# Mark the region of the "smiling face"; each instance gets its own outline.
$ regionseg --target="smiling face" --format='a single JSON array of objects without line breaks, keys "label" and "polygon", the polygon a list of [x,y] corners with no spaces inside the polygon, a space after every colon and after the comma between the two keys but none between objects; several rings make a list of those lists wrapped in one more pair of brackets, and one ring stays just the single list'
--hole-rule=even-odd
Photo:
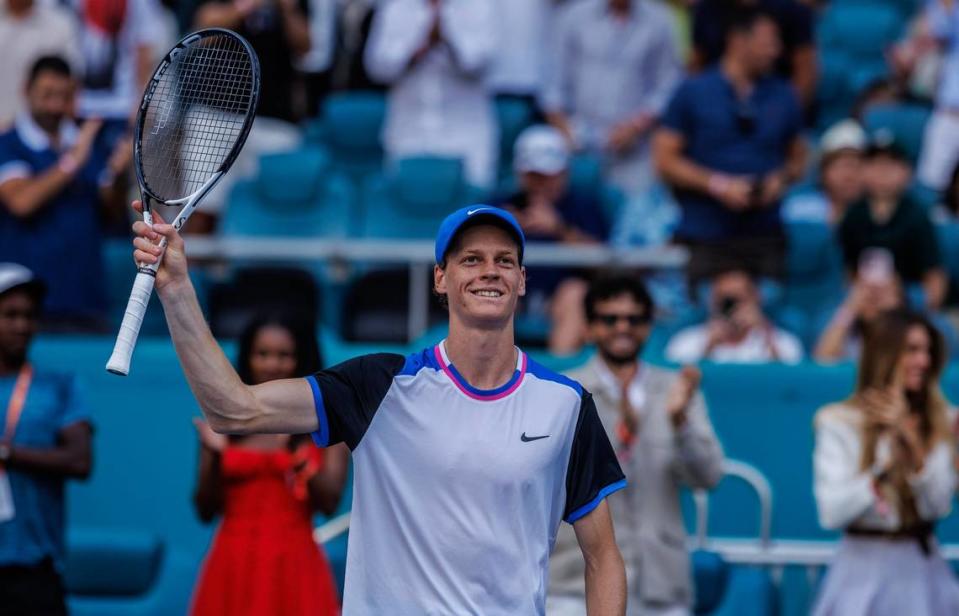
[{"label": "smiling face", "polygon": [[601,356],[610,364],[622,364],[635,362],[650,333],[651,327],[651,314],[649,308],[643,305],[628,292],[595,302],[594,313],[589,325],[589,337],[596,345]]},{"label": "smiling face", "polygon": [[907,332],[904,347],[898,361],[897,368],[897,379],[908,393],[917,393],[925,389],[933,367],[932,342],[930,335],[924,327],[917,324],[910,327]]},{"label": "smiling face", "polygon": [[518,243],[507,231],[495,225],[477,224],[462,231],[446,255],[445,267],[436,266],[434,270],[434,287],[436,292],[446,296],[452,321],[483,328],[502,327],[512,319],[519,297],[525,295],[525,269],[520,265]]}]

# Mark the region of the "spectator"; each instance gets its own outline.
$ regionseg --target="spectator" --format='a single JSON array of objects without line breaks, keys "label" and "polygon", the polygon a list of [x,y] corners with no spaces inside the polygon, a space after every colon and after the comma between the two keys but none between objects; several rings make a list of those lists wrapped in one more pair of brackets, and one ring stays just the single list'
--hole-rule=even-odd
[{"label": "spectator", "polygon": [[815,98],[818,76],[816,48],[814,42],[814,14],[811,8],[796,0],[703,0],[696,3],[693,16],[693,68],[706,69],[723,58],[729,27],[735,27],[735,15],[737,11],[756,8],[767,13],[775,20],[782,42],[781,50],[775,61],[775,71],[778,76],[791,81],[803,105],[809,105]]},{"label": "spectator", "polygon": [[[612,275],[593,282],[585,301],[591,339],[596,343],[597,353],[586,366],[569,374],[592,392],[601,421],[615,448],[629,483],[625,490],[610,499],[617,543],[626,562],[629,614],[691,614],[693,590],[679,497],[680,487],[710,489],[722,478],[723,454],[709,420],[703,396],[698,392],[699,371],[687,367],[678,375],[638,360],[650,332],[654,308],[650,296],[638,278]],[[576,616],[586,613],[583,564],[573,534],[563,527],[559,533],[550,564],[549,614]]]},{"label": "spectator", "polygon": [[803,357],[802,345],[794,335],[774,326],[762,310],[759,293],[753,280],[747,272],[740,270],[731,270],[718,275],[713,279],[710,292],[710,316],[708,322],[681,330],[670,339],[665,350],[666,359],[678,363],[693,363],[705,360],[720,362],[753,363],[770,362],[798,363]]},{"label": "spectator", "polygon": [[56,55],[68,59],[75,69],[79,63],[79,48],[74,28],[73,16],[65,9],[53,3],[37,3],[33,0],[6,0],[0,10],[0,55],[3,59],[0,69],[0,83],[6,84],[0,91],[0,130],[6,130],[12,123],[23,104],[22,93],[25,88],[29,70],[41,56]]},{"label": "spectator", "polygon": [[789,184],[802,176],[806,152],[800,134],[802,120],[798,101],[786,81],[768,75],[781,48],[775,19],[759,10],[738,13],[729,30],[726,49],[719,65],[685,82],[673,98],[653,142],[657,168],[674,189],[683,213],[674,237],[692,251],[687,273],[692,283],[712,277],[717,271],[737,267],[753,269],[761,276],[780,277],[784,259],[784,242],[779,212],[780,201]]},{"label": "spectator", "polygon": [[[44,57],[36,62],[30,72],[26,93],[26,110],[18,115],[14,127],[0,136],[0,261],[16,259],[34,270],[49,286],[44,312],[47,324],[64,328],[103,329],[104,296],[100,230],[98,221],[101,193],[111,192],[113,182],[119,181],[128,164],[129,145],[121,142],[112,156],[94,144],[101,122],[90,119],[78,127],[69,116],[73,106],[75,85],[67,62],[57,57]],[[64,243],[64,233],[73,239]]]},{"label": "spectator", "polygon": [[551,73],[541,102],[550,122],[559,128],[576,148],[604,155],[607,160],[610,180],[628,193],[635,194],[647,189],[653,180],[649,150],[649,136],[681,77],[681,66],[670,15],[659,3],[643,0],[584,0],[572,4],[559,15],[554,34]]},{"label": "spectator", "polygon": [[[528,128],[518,138],[514,148],[514,165],[520,186],[519,192],[505,199],[501,206],[514,213],[529,241],[566,244],[588,244],[599,243],[608,237],[608,227],[599,204],[570,191],[568,187],[568,147],[561,133],[553,127],[541,125]],[[587,284],[577,273],[566,268],[532,267],[527,269],[525,308],[528,313],[548,312],[552,323],[549,344],[550,351],[557,354],[570,354],[580,347],[585,331],[585,316],[581,310]]]},{"label": "spectator", "polygon": [[863,168],[863,157],[867,140],[865,132],[855,120],[845,120],[838,123],[825,132],[820,140],[819,187],[815,192],[802,192],[788,198],[782,206],[782,220],[787,223],[806,222],[827,224],[831,226],[838,225],[849,206],[861,198],[864,189]]},{"label": "spectator", "polygon": [[[195,422],[201,442],[199,478],[194,502],[202,521],[209,522],[218,514],[224,515],[197,587],[191,613],[195,616],[231,614],[306,614],[333,616],[339,613],[334,579],[322,552],[313,540],[312,514],[318,511],[330,516],[338,505],[346,476],[349,454],[342,444],[323,451],[313,446],[308,436],[270,435],[227,436],[215,432],[198,418]],[[319,370],[322,364],[315,336],[310,327],[285,317],[262,317],[249,324],[240,336],[237,371],[244,383],[254,385],[274,380],[301,377]]]},{"label": "spectator", "polygon": [[155,59],[163,38],[163,13],[157,0],[70,0],[77,14],[77,28],[83,67],[80,94],[77,101],[77,112],[80,118],[104,120],[104,128],[100,137],[105,147],[113,148],[118,140],[130,138],[129,131],[130,123],[139,105],[144,87],[155,69]]},{"label": "spectator", "polygon": [[494,10],[498,18],[496,57],[487,76],[488,88],[499,97],[510,97],[522,99],[536,107],[547,69],[548,37],[554,11],[554,3],[549,0],[527,0],[520,2],[513,0],[494,0]]},{"label": "spectator", "polygon": [[493,62],[496,40],[491,0],[393,0],[377,10],[365,57],[366,67],[373,78],[391,85],[388,110],[383,139],[387,155],[392,160],[415,155],[462,157],[468,180],[477,187],[490,188],[494,183],[498,145],[498,129],[491,99],[484,82],[484,72]]},{"label": "spectator", "polygon": [[866,193],[865,199],[851,206],[840,224],[838,232],[848,272],[857,271],[862,253],[868,248],[880,248],[890,252],[895,270],[906,285],[921,284],[927,308],[937,309],[943,304],[948,284],[934,228],[926,212],[905,194],[911,181],[912,171],[908,158],[888,130],[881,130],[872,136],[867,153],[864,173]]},{"label": "spectator", "polygon": [[232,189],[236,182],[257,174],[259,157],[266,154],[290,150],[296,147],[301,139],[300,130],[295,123],[304,114],[294,103],[295,63],[310,51],[311,40],[308,19],[308,0],[202,0],[195,17],[196,28],[221,27],[236,31],[248,40],[259,58],[261,66],[261,90],[256,120],[244,146],[228,174],[205,198],[203,205],[190,219],[187,230],[197,233],[207,233],[212,231]]},{"label": "spectator", "polygon": [[823,407],[815,417],[816,443],[814,457],[815,495],[822,527],[843,530],[845,535],[823,582],[812,614],[816,616],[847,614],[934,616],[959,613],[959,587],[952,572],[940,555],[933,531],[935,522],[949,514],[956,485],[953,438],[951,434],[952,414],[938,384],[946,358],[940,333],[924,318],[915,314],[896,312],[883,314],[866,336],[855,393],[848,400]]},{"label": "spectator", "polygon": [[945,188],[951,172],[959,162],[959,6],[952,0],[927,0],[927,23],[933,36],[945,49],[945,58],[939,74],[940,78],[935,104],[935,110],[926,127],[923,140],[923,148],[918,167],[918,178],[924,184],[934,189],[941,190]]},{"label": "spectator", "polygon": [[44,288],[28,268],[12,263],[0,263],[0,403],[4,409],[3,431],[0,435],[0,607],[0,612],[8,616],[66,615],[63,581],[65,509],[64,504],[64,484],[66,479],[84,479],[89,475],[92,463],[90,415],[73,376],[48,371],[28,362],[30,342],[36,332]]},{"label": "spectator", "polygon": [[949,180],[941,196],[941,200],[935,207],[932,212],[932,216],[937,224],[943,224],[950,221],[955,221],[959,220],[959,164],[957,164],[950,174]]},{"label": "spectator", "polygon": [[880,261],[873,261],[873,265],[858,272],[844,301],[833,315],[824,331],[820,335],[815,347],[814,356],[817,361],[826,362],[846,360],[857,360],[860,356],[863,334],[884,312],[905,307],[905,298],[901,282],[891,267],[880,266]]}]

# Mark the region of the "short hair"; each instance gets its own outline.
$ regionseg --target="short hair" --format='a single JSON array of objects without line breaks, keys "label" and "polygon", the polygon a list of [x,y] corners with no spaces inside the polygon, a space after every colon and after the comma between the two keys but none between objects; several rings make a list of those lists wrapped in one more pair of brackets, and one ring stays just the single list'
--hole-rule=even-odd
[{"label": "short hair", "polygon": [[43,56],[36,60],[28,73],[27,86],[31,86],[42,73],[47,72],[52,73],[65,78],[70,78],[72,74],[69,63],[60,56],[52,55],[47,56]]},{"label": "short hair", "polygon": [[779,24],[774,15],[770,12],[761,7],[755,6],[738,6],[729,12],[725,20],[725,29],[724,34],[727,39],[734,34],[749,33],[759,21],[766,20],[772,21],[778,28]]},{"label": "short hair", "polygon": [[608,300],[627,293],[645,310],[647,315],[651,317],[655,308],[653,300],[643,281],[638,275],[621,272],[610,272],[598,276],[591,283],[584,300],[584,306],[587,320],[591,322],[597,317],[595,307],[598,302]]}]

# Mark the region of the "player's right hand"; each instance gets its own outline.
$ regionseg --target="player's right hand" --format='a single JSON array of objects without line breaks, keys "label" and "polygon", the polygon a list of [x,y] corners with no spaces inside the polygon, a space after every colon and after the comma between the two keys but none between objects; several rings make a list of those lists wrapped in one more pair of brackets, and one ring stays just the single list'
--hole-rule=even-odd
[{"label": "player's right hand", "polygon": [[[165,222],[156,210],[152,210],[154,223],[152,227],[141,221],[133,223],[134,241],[134,259],[138,265],[149,265],[160,262],[156,277],[155,287],[158,293],[162,293],[165,289],[173,289],[189,283],[188,271],[183,239],[173,226]],[[135,211],[142,214],[143,209],[141,201],[133,201],[132,206]],[[166,246],[161,248],[160,243],[164,237],[167,242]]]}]

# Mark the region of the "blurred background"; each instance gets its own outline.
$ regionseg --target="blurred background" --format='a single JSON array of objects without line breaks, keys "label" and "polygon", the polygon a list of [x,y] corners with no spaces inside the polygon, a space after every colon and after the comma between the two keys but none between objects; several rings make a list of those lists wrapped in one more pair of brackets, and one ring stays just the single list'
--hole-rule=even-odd
[{"label": "blurred background", "polygon": [[[79,374],[92,410],[96,467],[89,480],[69,487],[67,585],[76,614],[166,614],[184,612],[211,533],[190,508],[199,448],[191,419],[199,413],[175,359],[159,302],[153,298],[129,376],[122,380],[103,371],[136,272],[131,260],[131,120],[155,64],[182,34],[203,27],[230,27],[248,38],[260,57],[264,80],[258,117],[241,158],[185,228],[193,281],[213,331],[233,359],[239,332],[256,314],[283,309],[315,322],[326,365],[369,351],[412,352],[444,337],[445,311],[432,293],[432,240],[442,217],[464,204],[488,203],[511,208],[528,234],[529,291],[516,317],[518,344],[557,371],[580,365],[590,354],[582,303],[589,278],[610,268],[636,273],[649,285],[658,309],[644,359],[653,363],[703,362],[703,390],[726,456],[749,465],[715,489],[698,546],[722,557],[723,575],[699,580],[698,613],[805,614],[837,535],[818,526],[812,490],[813,413],[852,391],[860,327],[880,308],[908,305],[929,315],[959,355],[959,19],[944,0],[371,0],[4,0],[0,20],[0,126],[30,146],[30,116],[42,127],[43,102],[30,94],[30,69],[43,56],[65,59],[78,86],[70,112],[47,109],[56,123],[74,121],[94,189],[54,197],[69,212],[57,218],[2,184],[27,174],[12,139],[0,138],[0,260],[28,265],[48,286],[42,334],[30,354],[34,364]],[[711,356],[689,331],[752,299],[780,343]],[[959,522],[953,514],[938,527],[948,557],[959,558]],[[340,584],[348,532],[340,532],[324,545]],[[945,373],[945,393],[959,400],[959,371],[952,363]],[[759,582],[736,591],[732,571],[759,571]],[[752,597],[750,613],[731,607],[736,592]],[[348,488],[335,515],[316,519],[319,527],[350,509]],[[687,527],[697,530],[694,501],[686,495]],[[746,273],[745,290],[725,279],[731,271]]]}]

